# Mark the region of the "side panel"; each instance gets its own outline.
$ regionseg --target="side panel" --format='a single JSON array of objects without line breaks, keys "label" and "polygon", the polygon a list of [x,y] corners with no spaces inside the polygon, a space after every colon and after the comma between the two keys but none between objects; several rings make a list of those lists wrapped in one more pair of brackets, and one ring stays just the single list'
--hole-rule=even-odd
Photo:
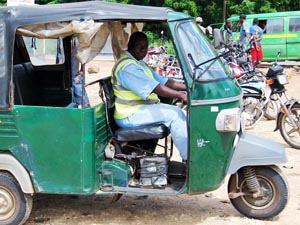
[{"label": "side panel", "polygon": [[189,193],[198,193],[205,192],[216,189],[220,185],[221,185],[226,173],[233,151],[233,144],[236,132],[231,132],[225,133],[216,131],[215,123],[218,113],[223,109],[240,107],[240,103],[239,99],[233,102],[223,103],[222,95],[225,96],[224,92],[224,88],[231,89],[231,95],[239,94],[238,90],[230,80],[205,84],[197,84],[194,92],[199,94],[198,99],[201,97],[215,97],[213,104],[193,105],[193,100],[190,112],[190,160],[191,158],[189,173]]},{"label": "side panel", "polygon": [[[1,146],[1,150],[10,150],[12,153],[30,173],[34,186],[36,192],[47,193],[78,193],[85,194],[94,193],[99,187],[99,180],[96,169],[96,153],[100,161],[103,157],[101,154],[107,141],[107,137],[101,140],[101,136],[107,131],[103,128],[105,124],[102,118],[105,106],[101,105],[95,108],[83,109],[60,108],[52,107],[16,106],[10,116],[15,123],[15,127],[17,131],[14,138],[7,139],[4,135],[0,137],[2,140],[6,139],[6,144]],[[96,139],[96,131],[98,135]]]}]

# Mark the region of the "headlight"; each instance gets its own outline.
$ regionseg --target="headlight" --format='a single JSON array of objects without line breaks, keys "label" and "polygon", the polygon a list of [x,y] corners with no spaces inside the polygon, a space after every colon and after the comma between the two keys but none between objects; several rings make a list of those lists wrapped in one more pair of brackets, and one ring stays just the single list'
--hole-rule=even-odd
[{"label": "headlight", "polygon": [[289,82],[288,76],[285,74],[280,74],[276,76],[277,79],[280,84],[283,85],[290,83]]},{"label": "headlight", "polygon": [[241,116],[240,109],[238,108],[234,108],[230,109],[225,109],[220,111],[217,117],[216,122],[216,130],[222,132],[238,132],[241,126]]}]

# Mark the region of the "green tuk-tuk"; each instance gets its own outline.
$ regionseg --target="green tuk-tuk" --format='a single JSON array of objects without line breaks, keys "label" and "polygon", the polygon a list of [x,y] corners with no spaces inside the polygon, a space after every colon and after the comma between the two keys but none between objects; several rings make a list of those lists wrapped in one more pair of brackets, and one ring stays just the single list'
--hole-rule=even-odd
[{"label": "green tuk-tuk", "polygon": [[[288,197],[288,188],[283,174],[275,164],[286,163],[285,151],[280,145],[265,139],[245,133],[241,121],[242,92],[239,86],[203,35],[192,17],[168,8],[130,5],[94,1],[59,5],[0,7],[0,48],[0,224],[23,224],[31,214],[32,198],[35,194],[56,194],[99,195],[103,194],[122,195],[174,196],[184,193],[199,194],[216,189],[222,184],[226,175],[230,175],[228,190],[231,201],[238,211],[249,217],[263,219],[278,215],[285,207]],[[99,91],[103,99],[91,107],[73,107],[74,99],[74,80],[76,60],[83,65],[95,58],[104,49],[105,43],[110,42],[116,59],[125,50],[129,34],[142,28],[148,24],[155,24],[167,27],[181,67],[188,94],[187,115],[189,156],[186,164],[174,158],[168,128],[161,126],[139,127],[129,130],[121,130],[114,126],[110,115],[113,108],[113,101],[110,78],[99,78],[94,84],[100,84]],[[45,53],[49,50],[55,57],[39,58],[38,49]],[[56,42],[54,50],[49,49],[52,41]],[[74,39],[79,42],[75,52],[74,47]],[[85,92],[83,71],[82,92]]]}]

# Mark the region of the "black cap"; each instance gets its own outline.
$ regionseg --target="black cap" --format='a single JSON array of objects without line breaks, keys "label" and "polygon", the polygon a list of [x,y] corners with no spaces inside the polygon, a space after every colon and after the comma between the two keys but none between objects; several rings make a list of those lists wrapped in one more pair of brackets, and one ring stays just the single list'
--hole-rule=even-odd
[{"label": "black cap", "polygon": [[240,16],[240,20],[242,17],[242,19],[246,19],[246,15],[245,14],[241,14]]}]

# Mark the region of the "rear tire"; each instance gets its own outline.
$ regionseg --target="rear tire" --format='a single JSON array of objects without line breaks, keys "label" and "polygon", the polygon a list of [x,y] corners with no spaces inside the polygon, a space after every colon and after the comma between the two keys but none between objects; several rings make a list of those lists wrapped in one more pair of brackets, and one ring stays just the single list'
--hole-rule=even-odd
[{"label": "rear tire", "polygon": [[25,223],[29,216],[32,208],[32,198],[30,195],[23,193],[23,192],[18,182],[9,174],[4,173],[0,173],[0,224],[3,225],[17,224],[21,224]]},{"label": "rear tire", "polygon": [[[287,203],[288,197],[288,190],[287,183],[282,172],[279,168],[274,166],[271,167],[267,166],[262,167],[255,167],[256,176],[260,185],[261,190],[264,195],[261,197],[254,198],[252,195],[244,195],[237,198],[231,198],[230,200],[235,208],[242,214],[250,218],[261,219],[268,219],[277,216],[285,207]],[[244,193],[249,193],[249,191],[245,178],[241,169],[237,172],[238,174],[238,185],[240,191]],[[237,193],[236,186],[237,185],[236,178],[236,174],[234,174],[229,178],[228,189],[228,193],[233,192]]]},{"label": "rear tire", "polygon": [[300,149],[300,104],[294,104],[291,109],[292,115],[291,115],[293,119],[298,126],[297,130],[293,128],[290,121],[288,116],[282,113],[280,114],[279,119],[279,127],[281,135],[286,142],[287,143],[292,147],[298,149]]}]

